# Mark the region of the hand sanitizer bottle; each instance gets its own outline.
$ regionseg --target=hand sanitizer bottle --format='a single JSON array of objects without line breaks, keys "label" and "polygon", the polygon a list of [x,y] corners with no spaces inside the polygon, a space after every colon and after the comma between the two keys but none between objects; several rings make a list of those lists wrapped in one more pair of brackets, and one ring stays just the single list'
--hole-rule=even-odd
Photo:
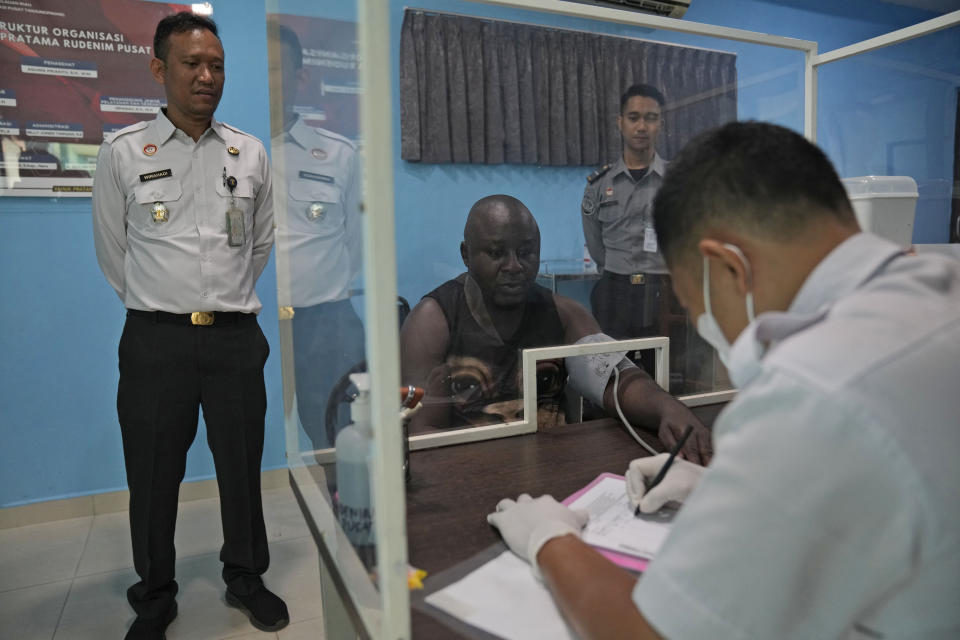
[{"label": "hand sanitizer bottle", "polygon": [[337,489],[337,515],[342,528],[368,570],[375,566],[375,550],[374,523],[370,484],[370,459],[372,434],[369,373],[356,373],[349,376],[359,393],[350,406],[352,423],[343,428],[337,435],[335,441]]}]

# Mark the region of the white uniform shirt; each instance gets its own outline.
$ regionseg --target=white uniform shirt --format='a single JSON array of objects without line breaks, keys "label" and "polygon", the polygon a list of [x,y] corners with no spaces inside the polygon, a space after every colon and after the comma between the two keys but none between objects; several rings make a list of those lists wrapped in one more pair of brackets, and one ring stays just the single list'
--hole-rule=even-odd
[{"label": "white uniform shirt", "polygon": [[[105,276],[127,308],[184,313],[199,311],[235,311],[256,313],[262,308],[253,286],[267,262],[273,242],[273,203],[268,159],[262,143],[254,137],[215,120],[197,141],[173,125],[161,110],[154,121],[141,122],[121,130],[101,145],[93,190],[93,222],[96,253]],[[224,173],[237,179],[233,196],[244,217],[245,236],[242,246],[228,245],[226,212],[233,198],[224,181]],[[156,221],[155,206],[166,208],[166,221]]]},{"label": "white uniform shirt", "polygon": [[[359,214],[361,178],[358,155],[353,144],[347,138],[321,128],[313,128],[298,119],[282,137],[274,140],[277,195],[278,296],[281,306],[305,307],[348,298],[351,284],[360,271],[362,230]],[[282,159],[275,156],[282,152]]]},{"label": "white uniform shirt", "polygon": [[677,516],[672,533],[632,594],[639,609],[660,633],[670,638],[960,638],[960,333],[960,263],[936,256],[904,256],[898,246],[863,232],[834,249],[810,274],[787,313],[764,313],[736,340],[729,365],[741,392],[715,423],[715,459]]}]

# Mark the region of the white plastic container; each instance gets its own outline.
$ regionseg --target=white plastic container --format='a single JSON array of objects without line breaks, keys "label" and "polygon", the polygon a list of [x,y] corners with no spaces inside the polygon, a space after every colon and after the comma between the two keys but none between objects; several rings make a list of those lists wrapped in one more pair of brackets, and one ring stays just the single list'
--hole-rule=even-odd
[{"label": "white plastic container", "polygon": [[914,179],[908,176],[862,176],[842,179],[856,217],[862,229],[873,233],[906,247],[912,244],[913,230],[918,192],[917,185]]},{"label": "white plastic container", "polygon": [[374,519],[370,485],[370,457],[372,434],[369,373],[355,373],[350,375],[351,380],[358,390],[358,395],[351,404],[351,416],[353,421],[338,433],[335,441],[338,519],[347,537],[353,545],[362,561],[368,569],[375,565],[375,545]]}]

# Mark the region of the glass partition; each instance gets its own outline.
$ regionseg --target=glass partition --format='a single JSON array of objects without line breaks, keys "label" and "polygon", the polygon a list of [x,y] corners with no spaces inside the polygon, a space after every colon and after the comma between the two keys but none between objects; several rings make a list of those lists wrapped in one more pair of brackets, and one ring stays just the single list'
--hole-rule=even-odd
[{"label": "glass partition", "polygon": [[317,3],[271,0],[266,8],[270,78],[271,140],[276,218],[276,257],[288,457],[301,503],[320,538],[323,561],[336,580],[324,589],[324,597],[343,601],[352,617],[351,626],[377,637],[383,620],[383,599],[377,569],[376,527],[385,525],[374,514],[373,460],[376,436],[373,427],[370,377],[367,371],[364,322],[363,209],[364,178],[357,6],[352,3]]},{"label": "glass partition", "polygon": [[[617,339],[663,336],[670,338],[669,392],[694,404],[710,393],[731,391],[733,385],[713,349],[698,336],[693,323],[676,299],[652,229],[651,203],[661,171],[685,143],[700,131],[737,119],[763,119],[803,131],[805,51],[698,35],[452,0],[423,0],[414,4],[391,3],[391,46],[400,66],[394,83],[395,197],[399,294],[414,308],[401,339],[403,382],[427,388],[424,404],[446,409],[420,413],[411,427],[414,437],[451,430],[525,421],[518,349],[570,343],[591,332],[603,332]],[[550,306],[561,296],[559,327],[550,312],[528,304],[526,317],[502,332],[511,311],[500,308],[476,273],[466,263],[496,260],[464,240],[468,214],[476,202],[495,193],[516,198],[531,212],[539,231],[538,259],[522,271],[541,287],[527,297]],[[663,162],[644,172],[631,173],[624,163],[625,134],[632,136],[627,110],[619,122],[621,93],[637,82],[660,88],[664,104],[652,103],[658,122],[638,128]],[[557,425],[574,419],[563,396],[570,389],[564,368],[544,365],[537,369],[541,429],[545,406]],[[573,304],[597,320],[590,328],[566,332],[566,309]],[[630,354],[653,377],[652,352]],[[606,416],[604,407],[589,405],[583,418]],[[596,265],[605,251],[608,264]]]},{"label": "glass partition", "polygon": [[[320,547],[328,637],[410,637],[406,577],[405,498],[404,474],[404,424],[410,428],[412,450],[523,432],[571,421],[604,415],[603,406],[571,412],[563,355],[606,352],[610,345],[589,344],[553,349],[601,331],[623,340],[636,363],[689,404],[723,400],[732,392],[728,375],[676,300],[649,225],[650,202],[609,246],[602,227],[592,252],[585,220],[613,220],[622,184],[602,181],[616,175],[633,189],[663,167],[637,172],[612,166],[625,159],[626,117],[644,121],[646,142],[666,164],[697,132],[736,118],[772,121],[799,131],[810,131],[811,43],[570,4],[562,16],[535,0],[525,3],[545,11],[513,8],[508,0],[421,0],[414,5],[394,0],[318,3],[307,0],[267,0],[267,21],[277,240],[276,254],[288,459],[298,497]],[[921,182],[943,177],[956,114],[957,34],[954,28],[931,50],[841,62],[821,68],[821,143],[845,175],[876,173],[877,157]],[[631,322],[625,331],[610,327],[597,292],[606,272],[620,276],[605,305]],[[621,111],[620,95],[635,82],[658,86],[664,100],[644,94],[639,108]],[[642,257],[636,270],[609,261],[597,269],[599,246]],[[459,17],[422,39],[428,21],[410,14]],[[469,230],[468,215],[476,203],[491,195],[510,196],[485,202]],[[509,278],[497,281],[495,263],[510,261]],[[590,18],[614,13],[637,26]],[[419,411],[399,416],[401,402],[417,405],[423,390]],[[878,141],[863,153],[862,140]]]},{"label": "glass partition", "polygon": [[958,93],[960,89],[960,27],[955,26],[923,37],[819,66],[818,140],[843,178],[873,175],[886,176],[909,176],[915,180],[919,192],[913,229],[913,243],[947,243],[950,237],[951,209],[958,156],[957,124],[960,120]]}]

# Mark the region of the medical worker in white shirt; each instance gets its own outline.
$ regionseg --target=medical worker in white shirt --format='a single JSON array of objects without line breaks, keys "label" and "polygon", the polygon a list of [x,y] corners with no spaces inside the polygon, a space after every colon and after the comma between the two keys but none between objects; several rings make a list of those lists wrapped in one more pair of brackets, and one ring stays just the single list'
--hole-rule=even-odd
[{"label": "medical worker in white shirt", "polygon": [[656,230],[677,294],[702,334],[721,353],[740,392],[714,424],[715,455],[707,469],[681,460],[655,490],[644,490],[667,456],[635,460],[626,474],[631,502],[649,513],[669,501],[683,502],[668,540],[640,579],[611,564],[577,537],[587,518],[548,497],[504,499],[488,518],[514,552],[531,562],[580,636],[586,638],[960,638],[960,464],[960,262],[941,257],[908,255],[903,248],[859,229],[839,178],[823,153],[795,132],[773,125],[748,122],[730,124],[697,137],[672,164],[655,202]]}]

